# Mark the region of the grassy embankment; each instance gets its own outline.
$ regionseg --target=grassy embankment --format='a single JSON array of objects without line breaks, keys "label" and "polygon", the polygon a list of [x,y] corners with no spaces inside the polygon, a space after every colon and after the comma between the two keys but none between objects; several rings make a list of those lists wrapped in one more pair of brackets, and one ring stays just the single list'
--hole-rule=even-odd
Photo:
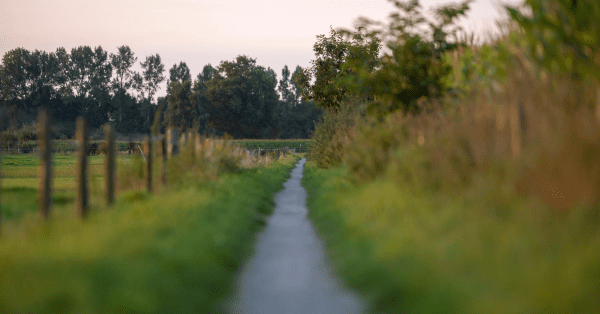
[{"label": "grassy embankment", "polygon": [[[4,217],[0,247],[0,313],[113,313],[121,311],[138,311],[156,313],[209,313],[220,299],[229,293],[238,265],[250,253],[253,236],[273,207],[272,196],[282,185],[298,158],[294,155],[265,166],[196,178],[186,175],[178,176],[179,183],[171,185],[167,193],[148,194],[139,190],[132,190],[119,195],[114,206],[110,208],[94,204],[90,215],[84,222],[73,217],[72,176],[60,177],[61,170],[68,173],[73,157],[56,157],[54,214],[50,222],[44,222],[34,213],[36,179],[13,177],[35,171],[35,159],[27,156],[4,156],[3,174],[14,178],[3,178],[2,206]],[[170,163],[168,167],[174,174],[184,169],[185,161]],[[91,158],[91,165],[99,164],[102,157]],[[201,162],[200,167],[219,168]],[[19,170],[12,167],[11,162],[19,166]]]},{"label": "grassy embankment", "polygon": [[415,189],[411,184],[385,177],[358,187],[352,183],[345,167],[318,170],[312,162],[305,166],[304,185],[308,190],[310,215],[319,233],[325,240],[329,255],[342,278],[366,296],[372,309],[388,313],[571,313],[596,311],[600,294],[600,273],[596,267],[600,262],[600,243],[597,230],[598,220],[598,208],[578,207],[567,213],[556,212],[534,198],[524,199],[512,192],[509,180],[500,185],[492,175],[480,177],[478,185],[459,195],[450,195]]},{"label": "grassy embankment", "polygon": [[[549,52],[542,56],[551,66],[539,62],[540,53],[544,53],[538,37],[564,34],[543,27],[563,27],[561,23],[536,22],[546,18],[553,21],[568,15],[570,24],[582,17],[581,30],[597,19],[570,11],[566,2],[527,1],[537,4],[535,17],[533,25],[543,30],[529,42],[524,30],[516,26],[501,37],[479,46],[468,46],[445,58],[453,70],[448,82],[460,93],[437,99],[420,99],[426,106],[420,113],[392,112],[374,118],[360,117],[345,125],[342,114],[326,116],[311,143],[303,183],[308,191],[310,216],[323,239],[335,268],[350,286],[362,292],[375,312],[394,313],[597,313],[600,306],[600,112],[600,81],[570,63],[562,71],[555,66],[557,62],[574,61]],[[586,42],[581,50],[590,55],[576,61],[598,71],[598,41]],[[553,37],[560,52],[572,58],[574,41]],[[591,7],[600,8],[595,1],[580,1],[587,13]],[[386,87],[396,82],[392,77],[373,83]],[[401,77],[404,67],[395,65],[387,69]],[[379,96],[395,99],[391,93]]]}]

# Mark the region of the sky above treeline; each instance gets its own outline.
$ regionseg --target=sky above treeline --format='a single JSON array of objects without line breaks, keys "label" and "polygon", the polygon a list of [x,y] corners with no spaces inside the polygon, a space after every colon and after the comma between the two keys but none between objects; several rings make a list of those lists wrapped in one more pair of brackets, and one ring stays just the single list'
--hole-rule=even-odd
[{"label": "sky above treeline", "polygon": [[[65,47],[68,51],[81,45],[101,46],[110,53],[116,53],[118,46],[128,45],[138,58],[138,64],[133,70],[140,70],[139,62],[144,60],[147,55],[159,53],[167,70],[175,63],[185,60],[194,78],[208,62],[216,67],[222,60],[232,60],[238,55],[247,55],[258,60],[256,64],[272,68],[280,79],[283,66],[288,65],[292,72],[296,65],[307,67],[314,56],[312,48],[318,34],[329,34],[330,27],[351,29],[359,15],[383,22],[394,8],[387,0],[257,0],[251,1],[229,0],[0,0],[0,55],[18,47],[33,50],[55,51],[59,47]],[[496,29],[494,22],[500,15],[499,0],[475,0],[468,15],[460,24],[467,30],[481,36],[487,31]],[[456,1],[441,0],[420,0],[425,9]],[[164,95],[166,89],[164,85],[157,95]],[[519,0],[504,0],[508,3],[519,3]]]}]

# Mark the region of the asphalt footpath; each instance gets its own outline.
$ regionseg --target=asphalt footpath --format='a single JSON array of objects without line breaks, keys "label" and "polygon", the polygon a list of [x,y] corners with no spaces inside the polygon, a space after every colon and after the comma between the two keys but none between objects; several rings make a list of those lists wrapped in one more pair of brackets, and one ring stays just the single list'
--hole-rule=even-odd
[{"label": "asphalt footpath", "polygon": [[334,276],[326,260],[323,246],[307,216],[308,212],[306,205],[306,191],[301,185],[303,167],[306,161],[302,158],[293,170],[290,178],[284,185],[284,189],[275,196],[275,209],[266,226],[257,239],[254,255],[244,266],[238,278],[235,294],[225,306],[224,311],[228,313],[259,313],[263,314],[310,313],[362,313],[362,305],[358,295],[343,288]]}]

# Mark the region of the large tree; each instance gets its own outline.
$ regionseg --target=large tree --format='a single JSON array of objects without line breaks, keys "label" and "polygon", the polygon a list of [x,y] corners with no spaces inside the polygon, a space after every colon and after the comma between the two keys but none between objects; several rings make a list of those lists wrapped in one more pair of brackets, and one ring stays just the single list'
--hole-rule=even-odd
[{"label": "large tree", "polygon": [[210,105],[210,101],[206,95],[207,83],[216,75],[218,71],[210,64],[206,64],[203,68],[202,72],[198,74],[198,75],[193,85],[193,91],[194,95],[193,104],[197,110],[196,124],[199,132],[209,132],[211,131],[208,126],[210,114],[208,112]]},{"label": "large tree", "polygon": [[116,90],[123,90],[127,92],[132,86],[134,82],[133,79],[135,72],[131,68],[137,60],[134,53],[129,46],[124,45],[117,48],[119,52],[116,54],[110,53],[110,62],[115,73],[115,77],[112,81],[113,89]]},{"label": "large tree", "polygon": [[65,100],[77,114],[85,117],[89,120],[93,120],[93,126],[103,123],[107,119],[108,105],[107,96],[112,75],[112,67],[108,59],[108,54],[100,45],[93,50],[88,46],[82,46],[72,49],[66,68],[67,83],[65,91],[68,97]]},{"label": "large tree", "polygon": [[378,54],[381,46],[378,37],[364,37],[360,28],[353,34],[352,38],[346,39],[343,32],[331,29],[329,37],[318,35],[317,40],[313,47],[316,59],[311,61],[312,66],[303,70],[295,76],[296,83],[301,87],[302,96],[308,100],[314,100],[317,105],[324,108],[338,108],[342,102],[353,96],[361,97],[358,92],[341,83],[356,76],[354,69],[346,65],[359,61],[364,65],[375,68],[378,62]]},{"label": "large tree", "polygon": [[154,96],[160,87],[160,84],[165,81],[165,75],[164,77],[165,68],[158,53],[154,55],[147,56],[145,61],[140,63],[143,70],[141,75],[137,74],[134,77],[135,87],[136,89],[143,99],[147,99],[152,100]]},{"label": "large tree", "polygon": [[277,80],[275,72],[271,69],[256,65],[256,60],[243,55],[238,57],[233,61],[222,61],[215,75],[207,84],[206,95],[210,102],[208,109],[209,119],[209,125],[216,130],[230,134],[237,138],[249,138],[276,137],[273,118],[274,112],[278,103],[278,96],[276,90]]},{"label": "large tree", "polygon": [[281,100],[276,113],[276,118],[278,137],[283,138],[308,138],[309,134],[314,128],[314,124],[320,117],[322,113],[322,109],[316,107],[313,101],[301,99],[298,85],[293,79],[303,70],[298,66],[290,78],[290,71],[286,64],[282,70],[282,77],[279,83],[278,90],[281,96]]},{"label": "large tree", "polygon": [[290,73],[289,69],[286,64],[282,70],[282,77],[279,81],[278,90],[280,94],[282,100],[286,105],[291,106],[295,105],[295,98],[292,90],[292,86],[290,86]]},{"label": "large tree", "polygon": [[140,63],[143,69],[142,74],[136,73],[133,78],[134,82],[133,86],[137,91],[140,104],[139,110],[145,122],[143,128],[145,131],[151,128],[152,121],[157,108],[157,106],[153,104],[153,100],[154,96],[160,87],[160,84],[166,79],[164,75],[165,69],[164,65],[162,62],[159,54],[147,56],[145,61]]},{"label": "large tree", "polygon": [[[115,75],[111,83],[113,91],[113,110],[116,110],[117,126],[117,130],[121,132],[125,131],[126,127],[123,125],[124,113],[134,111],[132,106],[135,108],[137,104],[126,99],[130,98],[128,92],[135,82],[134,78],[137,74],[131,68],[138,59],[128,46],[123,45],[117,48],[118,50],[117,54],[110,53],[110,63],[114,71]],[[126,115],[125,119],[126,121],[131,120]]]},{"label": "large tree", "polygon": [[172,127],[180,129],[181,131],[185,131],[194,127],[194,122],[196,115],[195,109],[192,103],[195,96],[192,92],[190,80],[186,80],[182,83],[175,81],[170,84],[171,92],[167,97],[168,106],[164,114],[164,118],[163,125],[166,127]]},{"label": "large tree", "polygon": [[87,97],[95,89],[106,89],[110,82],[112,75],[112,67],[108,59],[108,54],[100,45],[93,50],[88,46],[81,46],[72,49],[66,69],[68,92],[77,97]]},{"label": "large tree", "polygon": [[180,65],[174,64],[169,71],[169,78],[167,81],[167,93],[171,93],[171,84],[174,82],[184,83],[186,81],[191,81],[191,77],[190,70],[186,63],[182,61],[178,64]]},{"label": "large tree", "polygon": [[12,122],[16,123],[15,117],[25,115],[21,118],[30,119],[35,115],[39,106],[45,106],[50,108],[59,107],[60,97],[55,87],[62,81],[58,75],[61,65],[55,54],[37,50],[31,52],[22,48],[17,48],[6,53],[3,58],[3,66],[0,71],[0,101],[6,112],[12,115]]},{"label": "large tree", "polygon": [[30,68],[30,61],[31,53],[27,50],[23,48],[17,48],[5,53],[2,59],[2,70],[0,73],[0,79],[2,82],[2,89],[1,93],[3,101],[6,103],[10,103],[27,98],[30,92],[29,86],[33,84],[33,76],[28,72],[28,68]]},{"label": "large tree", "polygon": [[[422,99],[433,99],[442,97],[449,89],[447,78],[451,71],[451,65],[445,57],[445,54],[457,48],[459,44],[454,40],[460,27],[456,24],[458,20],[467,14],[471,0],[465,0],[461,2],[438,7],[433,10],[433,18],[428,18],[421,10],[421,6],[418,0],[403,1],[391,0],[398,11],[389,14],[389,25],[364,18],[359,21],[360,35],[366,38],[380,38],[387,48],[375,70],[361,59],[354,58],[347,64],[359,74],[349,78],[354,80],[346,80],[347,86],[352,86],[368,97],[370,102],[366,110],[371,114],[381,116],[400,109],[405,113],[419,113],[422,109]],[[345,30],[345,38],[349,39],[356,36]]]}]

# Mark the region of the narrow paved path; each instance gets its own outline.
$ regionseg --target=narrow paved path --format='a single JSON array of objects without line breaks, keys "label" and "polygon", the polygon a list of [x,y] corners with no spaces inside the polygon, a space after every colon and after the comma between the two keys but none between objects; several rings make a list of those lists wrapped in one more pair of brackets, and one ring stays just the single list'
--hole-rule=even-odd
[{"label": "narrow paved path", "polygon": [[308,313],[360,313],[361,303],[356,295],[343,289],[332,275],[325,259],[323,247],[307,217],[306,192],[300,183],[305,159],[301,159],[292,172],[292,176],[284,185],[284,189],[275,196],[275,210],[262,234],[259,235],[254,255],[245,265],[238,280],[236,294],[228,306],[228,313],[259,313],[263,314]]}]

